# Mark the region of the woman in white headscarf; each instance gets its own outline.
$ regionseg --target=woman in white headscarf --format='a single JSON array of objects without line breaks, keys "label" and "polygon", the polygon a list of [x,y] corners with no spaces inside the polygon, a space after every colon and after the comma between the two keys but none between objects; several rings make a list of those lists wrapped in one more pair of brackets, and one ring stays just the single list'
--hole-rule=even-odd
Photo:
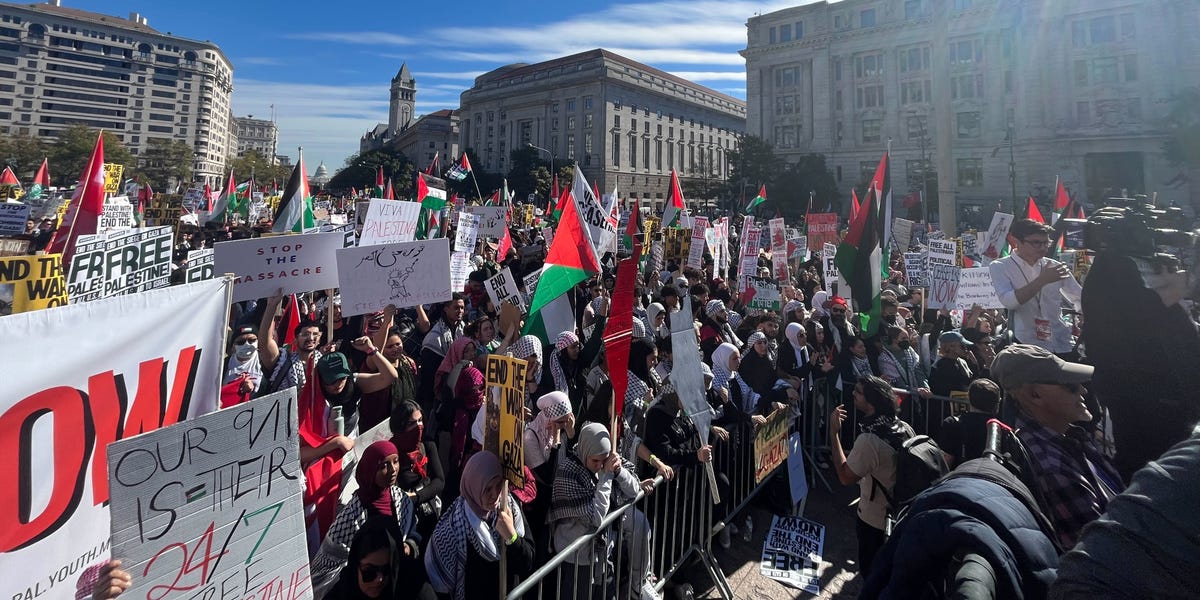
[{"label": "woman in white headscarf", "polygon": [[653,332],[652,336],[655,340],[667,337],[669,337],[671,332],[666,324],[666,309],[661,303],[653,302],[647,308],[646,328],[648,332]]}]

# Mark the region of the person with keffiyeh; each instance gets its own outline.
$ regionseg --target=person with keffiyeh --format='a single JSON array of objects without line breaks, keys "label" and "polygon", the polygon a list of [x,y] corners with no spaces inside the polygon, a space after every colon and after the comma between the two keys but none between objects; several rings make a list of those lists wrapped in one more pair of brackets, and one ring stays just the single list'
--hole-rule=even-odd
[{"label": "person with keffiyeh", "polygon": [[550,367],[549,371],[552,378],[554,390],[565,393],[570,398],[572,406],[581,406],[584,400],[586,384],[583,377],[584,359],[580,356],[583,346],[576,334],[570,331],[564,331],[558,335],[549,359]]},{"label": "person with keffiyeh", "polygon": [[392,433],[391,440],[398,450],[399,466],[396,485],[406,493],[414,504],[418,532],[424,538],[428,538],[440,517],[442,504],[439,496],[445,487],[445,478],[436,443],[424,440],[424,416],[419,406],[414,402],[406,402],[397,408],[389,418],[389,427]]},{"label": "person with keffiyeh", "polygon": [[[576,423],[570,400],[564,392],[554,391],[540,397],[537,403],[540,412],[525,427],[523,448],[525,465],[536,480],[536,486],[540,493],[531,501],[527,503],[525,509],[531,523],[537,526],[545,525],[550,505],[550,494],[545,492],[552,490],[554,477],[568,439],[574,436]],[[548,539],[541,537],[536,545],[539,559],[549,559]]]}]

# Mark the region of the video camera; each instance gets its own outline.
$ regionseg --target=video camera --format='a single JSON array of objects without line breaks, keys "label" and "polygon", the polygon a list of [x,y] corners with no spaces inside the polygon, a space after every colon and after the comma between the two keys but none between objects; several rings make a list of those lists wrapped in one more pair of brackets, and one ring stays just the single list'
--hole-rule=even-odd
[{"label": "video camera", "polygon": [[1097,254],[1110,251],[1127,256],[1141,258],[1172,270],[1179,269],[1180,258],[1167,250],[1181,249],[1188,250],[1196,244],[1197,235],[1191,228],[1192,224],[1179,207],[1160,209],[1149,203],[1144,195],[1136,198],[1109,198],[1105,206],[1086,219],[1061,219],[1059,225],[1063,227],[1068,240],[1074,237],[1072,233],[1082,232],[1082,246]]}]

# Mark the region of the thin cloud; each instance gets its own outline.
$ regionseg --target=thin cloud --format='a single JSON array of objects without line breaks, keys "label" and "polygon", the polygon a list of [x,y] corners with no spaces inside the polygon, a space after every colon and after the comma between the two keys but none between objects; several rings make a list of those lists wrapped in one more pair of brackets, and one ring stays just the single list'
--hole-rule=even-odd
[{"label": "thin cloud", "polygon": [[472,80],[484,74],[487,71],[462,71],[460,72],[413,72],[414,77],[419,78],[447,79],[454,80]]},{"label": "thin cloud", "polygon": [[246,57],[244,58],[240,58],[233,62],[239,64],[265,66],[283,66],[285,63],[277,58],[271,57]]},{"label": "thin cloud", "polygon": [[746,75],[744,71],[738,72],[712,71],[668,71],[678,77],[694,81],[734,81],[745,82]]},{"label": "thin cloud", "polygon": [[301,40],[334,42],[347,44],[370,45],[391,45],[404,46],[416,44],[416,40],[409,37],[386,32],[372,31],[363,32],[359,31],[352,31],[348,32],[310,32],[291,34],[284,34],[284,38]]}]

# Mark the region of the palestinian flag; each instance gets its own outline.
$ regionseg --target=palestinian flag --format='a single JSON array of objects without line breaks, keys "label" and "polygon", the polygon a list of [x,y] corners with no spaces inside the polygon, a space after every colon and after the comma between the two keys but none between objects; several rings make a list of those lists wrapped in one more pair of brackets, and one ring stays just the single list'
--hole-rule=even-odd
[{"label": "palestinian flag", "polygon": [[228,222],[237,208],[238,200],[236,185],[236,181],[232,169],[224,189],[221,194],[217,199],[209,217],[210,222]]},{"label": "palestinian flag", "polygon": [[892,198],[890,180],[890,167],[889,154],[885,152],[878,165],[871,182],[871,187],[867,194],[874,193],[874,203],[879,221],[880,240],[882,247],[881,272],[880,276],[886,279],[889,275],[891,242],[892,212]]},{"label": "palestinian flag", "polygon": [[384,196],[384,176],[383,172],[382,165],[380,165],[377,170],[376,182],[375,187],[375,196],[372,197],[383,198]]},{"label": "palestinian flag", "polygon": [[755,208],[764,203],[767,199],[765,184],[763,184],[760,188],[757,196],[750,201],[745,210],[745,214],[750,214]]},{"label": "palestinian flag", "polygon": [[571,189],[569,186],[564,186],[558,196],[558,199],[549,217],[552,223],[558,223],[561,219],[564,208],[570,197]]},{"label": "palestinian flag", "polygon": [[421,203],[422,207],[434,211],[439,211],[446,206],[446,194],[444,190],[429,187],[426,182],[424,173],[418,173],[416,184],[416,200]]},{"label": "palestinian flag", "polygon": [[1031,195],[1028,199],[1026,218],[1045,224],[1046,222],[1033,197]]},{"label": "palestinian flag", "polygon": [[102,214],[105,195],[104,147],[102,135],[98,133],[94,149],[79,179],[60,225],[52,237],[46,249],[46,254],[62,254],[62,265],[70,265],[78,236],[97,233],[99,216]]},{"label": "palestinian flag", "polygon": [[5,197],[16,197],[15,191],[23,188],[11,168],[6,166],[2,174],[0,174],[0,190],[2,190]]},{"label": "palestinian flag", "polygon": [[545,330],[538,312],[553,300],[570,291],[573,287],[600,272],[600,265],[586,234],[585,226],[580,222],[573,198],[568,192],[562,217],[544,262],[544,267],[529,308],[530,317],[525,328],[525,333],[533,332],[537,326]]},{"label": "palestinian flag", "polygon": [[393,191],[392,179],[388,178],[385,190],[383,195],[383,199],[391,200],[395,200],[394,189]]},{"label": "palestinian flag", "polygon": [[312,208],[312,202],[306,173],[304,167],[302,152],[289,178],[275,214],[272,231],[278,233],[289,232],[302,233],[307,229],[316,226]]},{"label": "palestinian flag", "polygon": [[137,204],[136,209],[139,223],[143,222],[144,208],[153,202],[154,191],[148,181],[144,186],[140,186],[137,193]]},{"label": "palestinian flag", "polygon": [[664,207],[664,211],[660,226],[664,229],[670,227],[678,227],[680,222],[680,218],[685,208],[684,201],[676,171],[672,168],[671,172],[670,187],[667,201]]},{"label": "palestinian flag", "polygon": [[206,182],[203,188],[203,199],[205,211],[211,214],[213,207],[214,198],[213,197],[213,191],[208,183]]},{"label": "palestinian flag", "polygon": [[1071,199],[1060,178],[1056,178],[1056,187],[1055,198],[1052,213],[1051,225],[1056,224],[1057,220],[1065,214],[1068,208],[1071,203]]},{"label": "palestinian flag", "polygon": [[851,190],[852,200],[850,216],[850,220],[854,220],[861,208],[860,200],[857,196],[856,190],[853,187]]},{"label": "palestinian flag", "polygon": [[878,213],[875,203],[875,194],[868,193],[866,200],[850,226],[849,232],[839,245],[835,258],[835,265],[848,282],[861,320],[858,328],[864,338],[873,336],[879,331],[881,319],[880,294],[882,252]]},{"label": "palestinian flag", "polygon": [[560,189],[557,174],[553,174],[550,192],[547,204],[546,214],[549,214],[553,212],[556,202],[560,195]]},{"label": "palestinian flag", "polygon": [[633,199],[634,205],[628,218],[625,230],[622,237],[622,243],[623,247],[637,255],[638,253],[634,251],[638,242],[643,235],[641,228],[640,202],[637,198]]},{"label": "palestinian flag", "polygon": [[437,167],[439,164],[440,151],[436,151],[434,156],[429,165],[424,171],[425,174],[430,175],[436,175],[438,171],[437,172]]},{"label": "palestinian flag", "polygon": [[43,162],[39,168],[29,191],[26,196],[30,200],[38,200],[42,198],[43,194],[47,192],[50,185],[50,179],[48,173],[48,161],[44,158]]}]

